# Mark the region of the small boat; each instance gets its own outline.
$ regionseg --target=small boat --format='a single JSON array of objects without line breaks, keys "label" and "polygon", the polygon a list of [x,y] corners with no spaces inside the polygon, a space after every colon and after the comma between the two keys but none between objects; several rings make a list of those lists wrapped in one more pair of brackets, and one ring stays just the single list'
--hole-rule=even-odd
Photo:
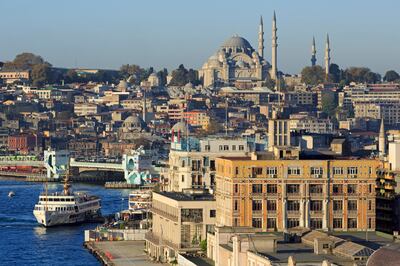
[{"label": "small boat", "polygon": [[10,198],[15,196],[15,192],[14,191],[10,191],[8,194],[9,199]]}]

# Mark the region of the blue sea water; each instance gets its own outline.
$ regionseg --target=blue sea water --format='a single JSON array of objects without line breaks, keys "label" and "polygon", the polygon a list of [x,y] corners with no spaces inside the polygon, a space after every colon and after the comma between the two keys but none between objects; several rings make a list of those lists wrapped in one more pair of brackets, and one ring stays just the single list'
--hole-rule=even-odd
[{"label": "blue sea water", "polygon": [[[37,224],[32,212],[34,206],[44,188],[43,184],[26,182],[21,180],[5,179],[0,178],[0,265],[83,265],[87,266],[92,265],[100,265],[96,258],[83,247],[84,234],[84,230],[96,227],[96,224],[87,224],[64,226],[60,226],[52,228],[45,228]],[[112,214],[122,209],[127,209],[127,201],[129,190],[107,190],[98,185],[82,184],[73,184],[72,188],[76,191],[84,191],[101,197],[102,201],[102,214]],[[61,184],[49,183],[48,188],[49,191],[63,189]],[[12,198],[8,197],[9,191],[14,191],[16,195]]]}]

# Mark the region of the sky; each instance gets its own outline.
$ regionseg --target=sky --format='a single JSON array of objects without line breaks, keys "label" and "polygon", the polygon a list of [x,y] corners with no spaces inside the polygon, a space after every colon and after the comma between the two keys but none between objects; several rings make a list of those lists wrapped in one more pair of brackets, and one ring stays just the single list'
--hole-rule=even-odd
[{"label": "sky", "polygon": [[143,67],[147,67],[175,69],[181,62],[188,68],[199,69],[208,57],[215,53],[223,42],[234,34],[244,37],[257,49],[258,27],[260,15],[264,18],[265,57],[269,62],[271,57],[271,23],[273,11],[277,13],[278,37],[278,69],[286,73],[298,74],[303,67],[310,64],[311,39],[315,35],[317,50],[317,64],[323,64],[324,46],[327,32],[330,36],[332,63],[336,63],[342,68],[353,66],[368,66],[371,70],[384,74],[385,70],[393,69],[400,72],[400,1],[396,0],[248,0],[112,0],[14,0],[10,1],[0,0],[0,61],[9,61],[22,52],[32,52],[40,55],[54,66],[61,67],[75,67],[117,69],[123,64],[137,64]]}]

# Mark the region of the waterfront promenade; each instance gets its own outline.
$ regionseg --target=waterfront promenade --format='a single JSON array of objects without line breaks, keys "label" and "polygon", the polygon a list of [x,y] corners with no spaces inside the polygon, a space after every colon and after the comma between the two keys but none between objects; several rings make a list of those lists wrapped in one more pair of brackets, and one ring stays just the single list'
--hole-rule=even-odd
[{"label": "waterfront promenade", "polygon": [[150,261],[144,252],[144,241],[103,241],[101,242],[86,242],[85,244],[88,249],[92,252],[96,254],[99,259],[106,265],[121,266],[137,266],[141,265],[146,266],[159,266],[164,264],[159,263],[155,263]]}]

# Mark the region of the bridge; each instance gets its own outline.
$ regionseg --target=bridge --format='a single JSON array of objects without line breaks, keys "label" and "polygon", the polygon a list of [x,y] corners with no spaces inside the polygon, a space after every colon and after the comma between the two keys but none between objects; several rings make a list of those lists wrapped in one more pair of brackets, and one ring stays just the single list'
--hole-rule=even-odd
[{"label": "bridge", "polygon": [[[154,176],[151,172],[152,165],[151,164],[154,155],[151,151],[147,151],[142,148],[140,148],[127,155],[123,155],[123,158],[121,162],[95,162],[81,161],[71,157],[69,151],[63,151],[45,150],[43,161],[34,156],[0,156],[0,171],[8,172],[9,174],[14,173],[16,177],[17,174],[22,172],[28,174],[33,174],[46,172],[47,179],[59,179],[65,175],[67,171],[71,171],[74,174],[80,174],[86,171],[99,171],[109,173],[106,175],[113,179],[112,172],[123,172],[125,180],[130,184],[136,184],[140,185],[144,183],[152,182]],[[101,179],[105,179],[103,175]]]}]

